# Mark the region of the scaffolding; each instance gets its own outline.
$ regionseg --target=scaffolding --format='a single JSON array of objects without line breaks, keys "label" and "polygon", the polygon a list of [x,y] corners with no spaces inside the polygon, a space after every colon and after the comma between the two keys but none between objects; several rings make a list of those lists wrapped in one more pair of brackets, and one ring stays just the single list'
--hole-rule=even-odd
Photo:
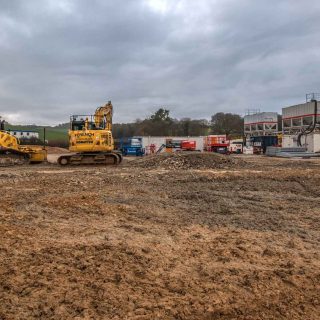
[{"label": "scaffolding", "polygon": [[310,94],[306,94],[306,102],[309,102],[315,100],[319,101],[320,99],[320,93],[308,93]]},{"label": "scaffolding", "polygon": [[261,112],[260,109],[261,108],[258,108],[254,109],[247,109],[246,108],[245,113],[246,117],[248,115],[253,115]]}]

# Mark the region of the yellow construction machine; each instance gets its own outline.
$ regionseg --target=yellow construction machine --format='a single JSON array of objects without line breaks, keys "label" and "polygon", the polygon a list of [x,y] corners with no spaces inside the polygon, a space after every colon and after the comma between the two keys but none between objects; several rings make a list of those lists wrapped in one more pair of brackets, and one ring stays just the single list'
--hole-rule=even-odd
[{"label": "yellow construction machine", "polygon": [[21,145],[19,140],[4,129],[4,121],[1,122],[0,131],[0,166],[17,165],[25,164],[30,163],[40,163],[47,160],[47,152],[44,147],[40,146]]},{"label": "yellow construction machine", "polygon": [[61,155],[58,159],[58,163],[61,165],[100,164],[110,164],[117,165],[121,163],[122,159],[121,153],[114,150],[114,143],[112,135],[112,123],[113,107],[111,101],[103,106],[97,108],[94,115],[72,115],[70,118],[69,141],[69,149],[72,153]]}]

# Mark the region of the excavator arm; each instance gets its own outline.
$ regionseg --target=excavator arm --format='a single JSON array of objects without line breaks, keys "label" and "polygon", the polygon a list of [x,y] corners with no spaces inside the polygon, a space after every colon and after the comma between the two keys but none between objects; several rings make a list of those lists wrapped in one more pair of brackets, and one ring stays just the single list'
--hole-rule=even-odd
[{"label": "excavator arm", "polygon": [[97,108],[95,112],[94,117],[95,124],[97,128],[104,128],[107,130],[111,131],[112,129],[112,123],[113,107],[111,101],[108,102],[108,103],[103,106]]}]

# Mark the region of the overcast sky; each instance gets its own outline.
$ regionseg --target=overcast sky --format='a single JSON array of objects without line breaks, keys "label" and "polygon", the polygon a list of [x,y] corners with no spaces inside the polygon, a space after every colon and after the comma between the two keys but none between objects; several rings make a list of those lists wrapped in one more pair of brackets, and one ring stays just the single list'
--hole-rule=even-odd
[{"label": "overcast sky", "polygon": [[145,117],[161,106],[166,106],[174,117],[208,118],[217,111],[243,113],[249,108],[259,108],[265,111],[280,111],[283,106],[303,102],[307,92],[320,92],[320,1],[280,0],[84,0],[0,0],[0,114],[13,123],[55,124],[68,121],[70,114],[93,113],[96,107],[112,99],[115,110],[114,122],[126,122]]}]

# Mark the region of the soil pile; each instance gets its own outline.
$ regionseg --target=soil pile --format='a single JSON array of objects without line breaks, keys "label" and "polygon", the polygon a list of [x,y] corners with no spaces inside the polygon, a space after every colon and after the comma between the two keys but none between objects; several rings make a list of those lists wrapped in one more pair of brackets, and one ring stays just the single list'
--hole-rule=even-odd
[{"label": "soil pile", "polygon": [[233,158],[229,156],[213,153],[209,153],[185,152],[181,153],[175,152],[177,153],[164,153],[150,156],[134,161],[132,164],[138,167],[147,168],[156,168],[158,167],[168,169],[209,169],[226,168],[243,167],[246,163],[242,160]]}]

